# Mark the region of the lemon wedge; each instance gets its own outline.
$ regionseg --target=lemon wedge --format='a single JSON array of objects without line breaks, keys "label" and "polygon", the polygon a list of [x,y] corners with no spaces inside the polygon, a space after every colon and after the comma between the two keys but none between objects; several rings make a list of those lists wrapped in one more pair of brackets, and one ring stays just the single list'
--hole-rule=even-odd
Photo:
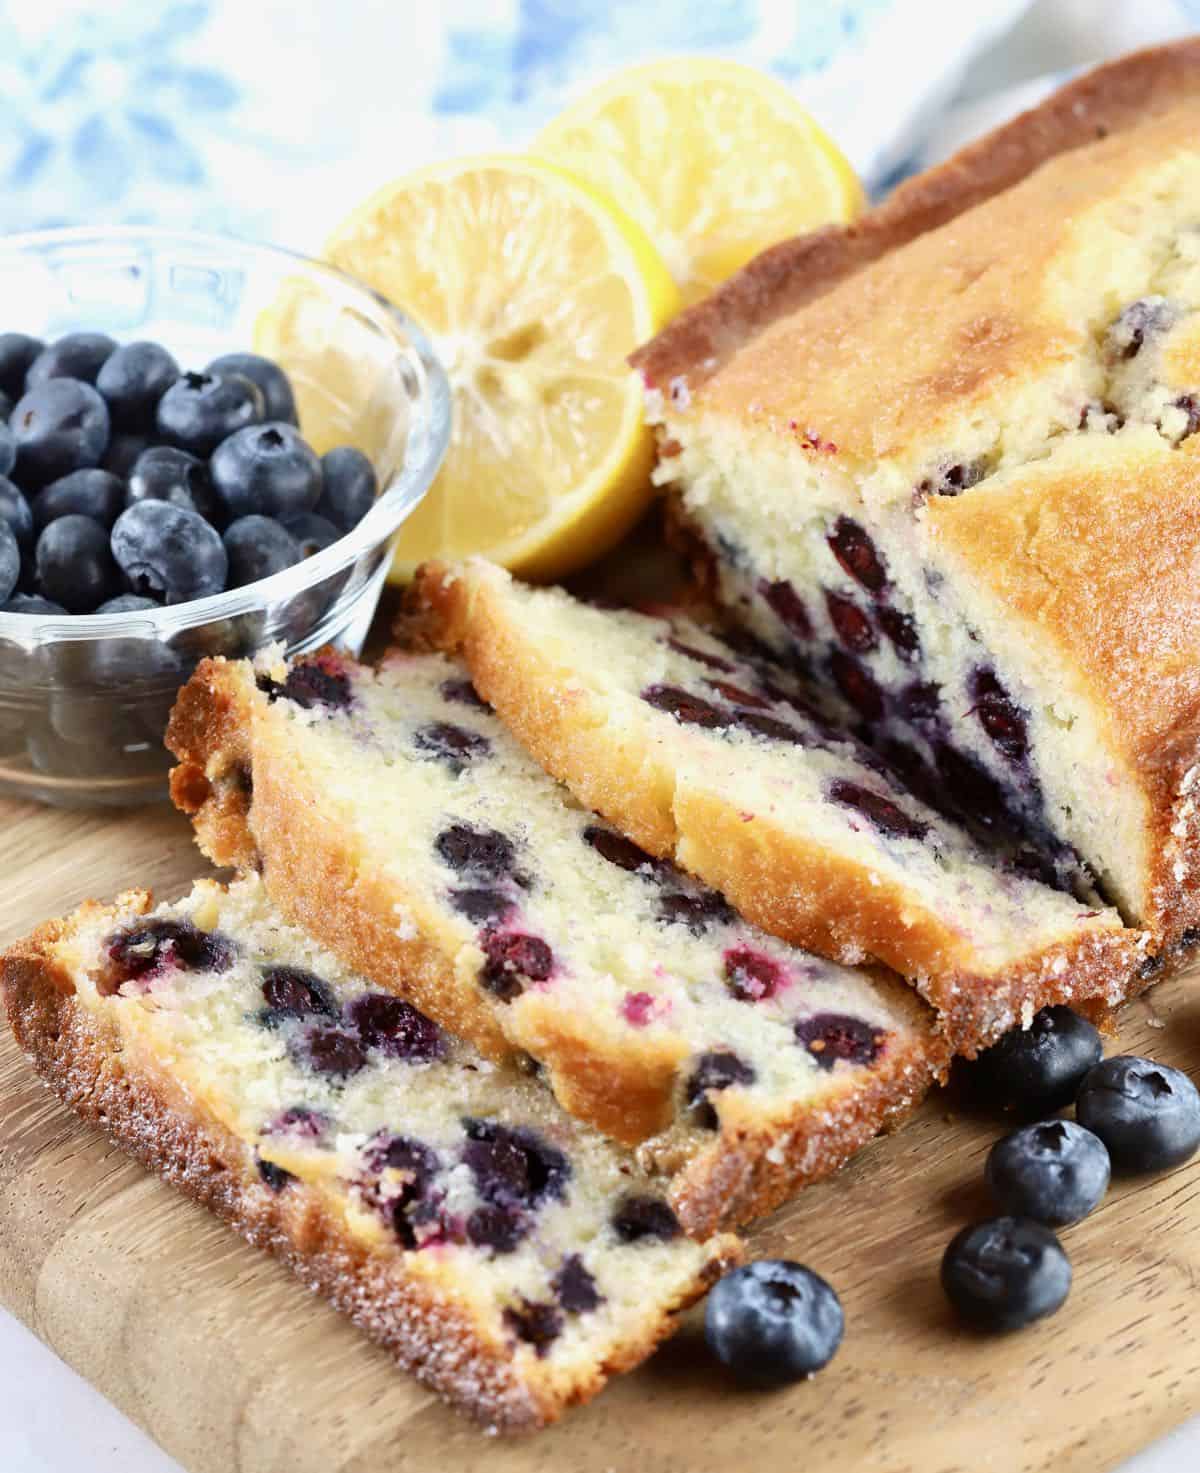
[{"label": "lemon wedge", "polygon": [[608,550],[632,525],[649,500],[653,442],[643,423],[640,385],[624,359],[677,311],[678,295],[670,275],[642,229],[596,190],[556,164],[513,156],[489,156],[435,165],[388,184],[358,209],[329,237],[325,258],[411,313],[430,333],[455,392],[452,443],[433,488],[398,535],[393,577],[404,580],[424,558],[482,554],[529,578],[557,578]]},{"label": "lemon wedge", "polygon": [[682,57],[625,69],[548,124],[532,146],[534,154],[563,165],[601,190],[645,230],[670,268],[687,306],[701,298],[765,248],[785,238],[830,223],[847,223],[861,213],[864,192],[850,164],[785,86],[768,75],[734,62]]}]

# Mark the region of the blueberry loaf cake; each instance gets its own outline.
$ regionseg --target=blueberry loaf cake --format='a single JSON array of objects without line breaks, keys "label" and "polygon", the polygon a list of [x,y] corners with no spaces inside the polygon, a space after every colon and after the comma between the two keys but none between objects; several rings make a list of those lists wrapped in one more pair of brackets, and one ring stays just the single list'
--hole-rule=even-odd
[{"label": "blueberry loaf cake", "polygon": [[676,1312],[696,1298],[739,1250],[732,1237],[701,1244],[683,1235],[658,1181],[641,1175],[629,1155],[562,1113],[542,1086],[510,1066],[489,1063],[401,1000],[374,989],[281,919],[256,877],[225,888],[204,880],[181,903],[153,908],[146,892],[130,892],[111,907],[90,904],[11,949],[0,964],[8,1013],[17,1038],[46,1082],[83,1118],[99,1123],[137,1159],[216,1211],[253,1243],[277,1254],[431,1387],[495,1428],[536,1427],[598,1391],[609,1374],[634,1366],[673,1328]]},{"label": "blueberry loaf cake", "polygon": [[[709,306],[705,322],[725,322],[719,349],[694,320],[638,356],[661,441],[658,476],[713,594],[750,635],[823,687],[880,752],[896,754],[938,800],[1003,844],[1032,844],[1062,886],[1081,892],[1089,882],[1152,940],[1144,968],[1199,936],[1200,633],[1194,568],[1200,555],[1200,50],[1195,42],[1110,67],[966,154],[863,227],[877,256],[850,269],[829,242],[829,272],[814,261],[803,302],[787,310],[743,312],[747,283]],[[981,201],[974,183],[1023,159],[1024,172]],[[923,205],[936,193],[943,222],[931,230]]]},{"label": "blueberry loaf cake", "polygon": [[913,981],[939,1013],[941,1029],[957,1050],[970,1053],[1052,1001],[1104,1007],[1122,998],[1143,937],[1123,926],[1117,912],[1047,884],[1036,850],[996,857],[930,804],[919,787],[811,705],[783,665],[746,652],[678,613],[655,614],[592,607],[556,589],[524,587],[494,565],[478,560],[450,569],[427,567],[414,592],[412,626],[421,636],[462,653],[478,689],[531,752],[579,797],[656,856],[668,856],[724,893],[741,913],[770,933],[845,961],[879,958]]},{"label": "blueberry loaf cake", "polygon": [[181,760],[172,780],[175,800],[192,813],[201,845],[214,862],[258,869],[279,908],[347,961],[495,1058],[529,1056],[565,1109],[638,1151],[640,1160],[674,1174],[671,1200],[688,1231],[701,1236],[768,1210],[806,1181],[827,1173],[919,1099],[949,1054],[923,1003],[893,975],[852,970],[798,951],[742,922],[719,894],[643,850],[577,803],[528,756],[476,694],[460,665],[439,655],[394,653],[375,670],[328,653],[284,668],[214,661],[203,664],[177,703],[167,740]]}]

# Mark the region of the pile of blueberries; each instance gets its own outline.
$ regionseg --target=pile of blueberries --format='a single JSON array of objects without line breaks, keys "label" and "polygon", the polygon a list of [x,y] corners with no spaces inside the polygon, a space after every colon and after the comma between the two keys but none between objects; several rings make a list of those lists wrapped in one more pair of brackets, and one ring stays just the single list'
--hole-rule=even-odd
[{"label": "pile of blueberries", "polygon": [[360,521],[377,497],[377,480],[369,458],[353,447],[339,447],[319,458],[299,433],[294,393],[285,372],[271,360],[248,352],[219,356],[201,372],[183,372],[167,349],[149,340],[119,345],[105,333],[75,332],[47,344],[21,333],[0,333],[0,611],[27,615],[128,612],[178,604],[252,583],[292,566],[340,538]]},{"label": "pile of blueberries", "polygon": [[[984,1176],[1001,1214],[966,1227],[953,1238],[942,1259],[941,1282],[950,1303],[965,1322],[984,1331],[1013,1331],[1053,1313],[1065,1302],[1073,1279],[1070,1262],[1054,1230],[1080,1222],[1102,1202],[1112,1175],[1161,1172],[1189,1160],[1200,1148],[1200,1092],[1184,1072],[1129,1054],[1103,1059],[1101,1036],[1091,1024],[1065,1006],[1054,1006],[1037,1013],[1030,1028],[1009,1033],[967,1069],[978,1103],[1031,1121],[999,1140],[989,1154]],[[787,1260],[762,1260],[728,1273],[708,1296],[705,1333],[713,1354],[743,1383],[761,1387],[780,1386],[810,1376],[830,1361],[843,1338],[843,1313],[835,1290],[807,1267]],[[1073,1103],[1076,1119],[1061,1118],[1059,1112]]]}]

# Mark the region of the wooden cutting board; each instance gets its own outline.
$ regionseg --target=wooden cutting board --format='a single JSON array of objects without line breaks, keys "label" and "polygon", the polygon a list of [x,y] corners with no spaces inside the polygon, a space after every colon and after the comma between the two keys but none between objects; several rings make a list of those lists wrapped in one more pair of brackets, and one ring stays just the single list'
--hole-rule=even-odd
[{"label": "wooden cutting board", "polygon": [[[1004,1340],[968,1335],[954,1324],[936,1282],[941,1250],[960,1224],[989,1210],[980,1175],[995,1124],[955,1116],[946,1097],[934,1098],[904,1131],[874,1145],[834,1181],[809,1190],[753,1236],[757,1253],[794,1255],[829,1278],[843,1296],[849,1329],[838,1359],[814,1382],[769,1396],[736,1391],[708,1364],[693,1321],[644,1368],[615,1382],[596,1402],[533,1439],[487,1439],[414,1385],[340,1317],[205,1213],[125,1160],[98,1132],[78,1124],[33,1078],[6,1032],[0,1035],[0,1300],[193,1473],[516,1473],[569,1469],[574,1473],[795,1473],[1033,1473],[1100,1473],[1200,1408],[1200,1159],[1164,1178],[1119,1186],[1090,1221],[1064,1235],[1076,1272],[1069,1304],[1046,1324]],[[134,881],[174,895],[205,869],[182,819],[165,809],[91,816],[0,802],[6,873],[0,901],[0,945],[89,895],[107,897]],[[1200,1073],[1200,989],[1179,977],[1127,1010],[1118,1044]]]}]

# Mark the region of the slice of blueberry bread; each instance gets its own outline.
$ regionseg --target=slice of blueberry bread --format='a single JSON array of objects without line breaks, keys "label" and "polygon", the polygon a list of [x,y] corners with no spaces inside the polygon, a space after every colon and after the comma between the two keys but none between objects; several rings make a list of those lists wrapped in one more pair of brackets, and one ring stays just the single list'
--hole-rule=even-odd
[{"label": "slice of blueberry bread", "polygon": [[719,367],[677,353],[664,380],[662,352],[645,350],[649,411],[660,430],[659,480],[712,593],[746,630],[821,685],[880,752],[901,754],[940,803],[1001,847],[1033,843],[1062,884],[1083,893],[1090,875],[1130,924],[1149,929],[1156,955],[1200,938],[1200,611],[1194,571],[1200,552],[1195,496],[1200,435],[1200,98],[1193,81],[1191,95],[1132,114],[947,223],[898,244],[846,278],[807,276],[810,300],[729,346]]},{"label": "slice of blueberry bread", "polygon": [[669,856],[719,890],[750,920],[784,939],[846,961],[876,957],[911,979],[938,1011],[943,1030],[956,1048],[969,1053],[1051,1001],[1109,1005],[1121,997],[1140,958],[1140,938],[1113,911],[1045,884],[1036,850],[1000,862],[925,800],[925,789],[808,707],[784,667],[742,652],[683,616],[592,608],[557,590],[525,587],[482,559],[451,570],[429,568],[415,591],[416,622],[425,637],[462,652],[478,689],[548,770],[655,856]]},{"label": "slice of blueberry bread", "polygon": [[609,1374],[635,1365],[672,1329],[676,1317],[740,1251],[727,1236],[703,1245],[683,1235],[659,1180],[641,1174],[631,1156],[562,1113],[542,1085],[510,1066],[490,1063],[401,1000],[373,988],[279,916],[257,877],[225,888],[204,880],[180,903],[154,908],[146,892],[130,892],[111,907],[90,904],[9,950],[0,965],[8,1013],[17,1038],[46,1082],[83,1118],[98,1123],[138,1160],[219,1213],[250,1241],[275,1253],[433,1389],[497,1429],[539,1426],[600,1389]]},{"label": "slice of blueberry bread", "polygon": [[192,813],[202,848],[218,863],[258,868],[280,909],[378,984],[400,994],[496,1059],[519,1053],[533,1060],[565,1108],[674,1174],[671,1199],[689,1231],[701,1235],[766,1211],[807,1181],[826,1174],[918,1100],[949,1055],[925,1005],[893,975],[848,969],[797,950],[743,922],[717,893],[642,849],[574,800],[530,758],[475,692],[462,666],[440,655],[396,653],[375,670],[329,654],[284,667],[208,661],[180,696],[168,738],[181,763],[172,783],[177,801]]}]

